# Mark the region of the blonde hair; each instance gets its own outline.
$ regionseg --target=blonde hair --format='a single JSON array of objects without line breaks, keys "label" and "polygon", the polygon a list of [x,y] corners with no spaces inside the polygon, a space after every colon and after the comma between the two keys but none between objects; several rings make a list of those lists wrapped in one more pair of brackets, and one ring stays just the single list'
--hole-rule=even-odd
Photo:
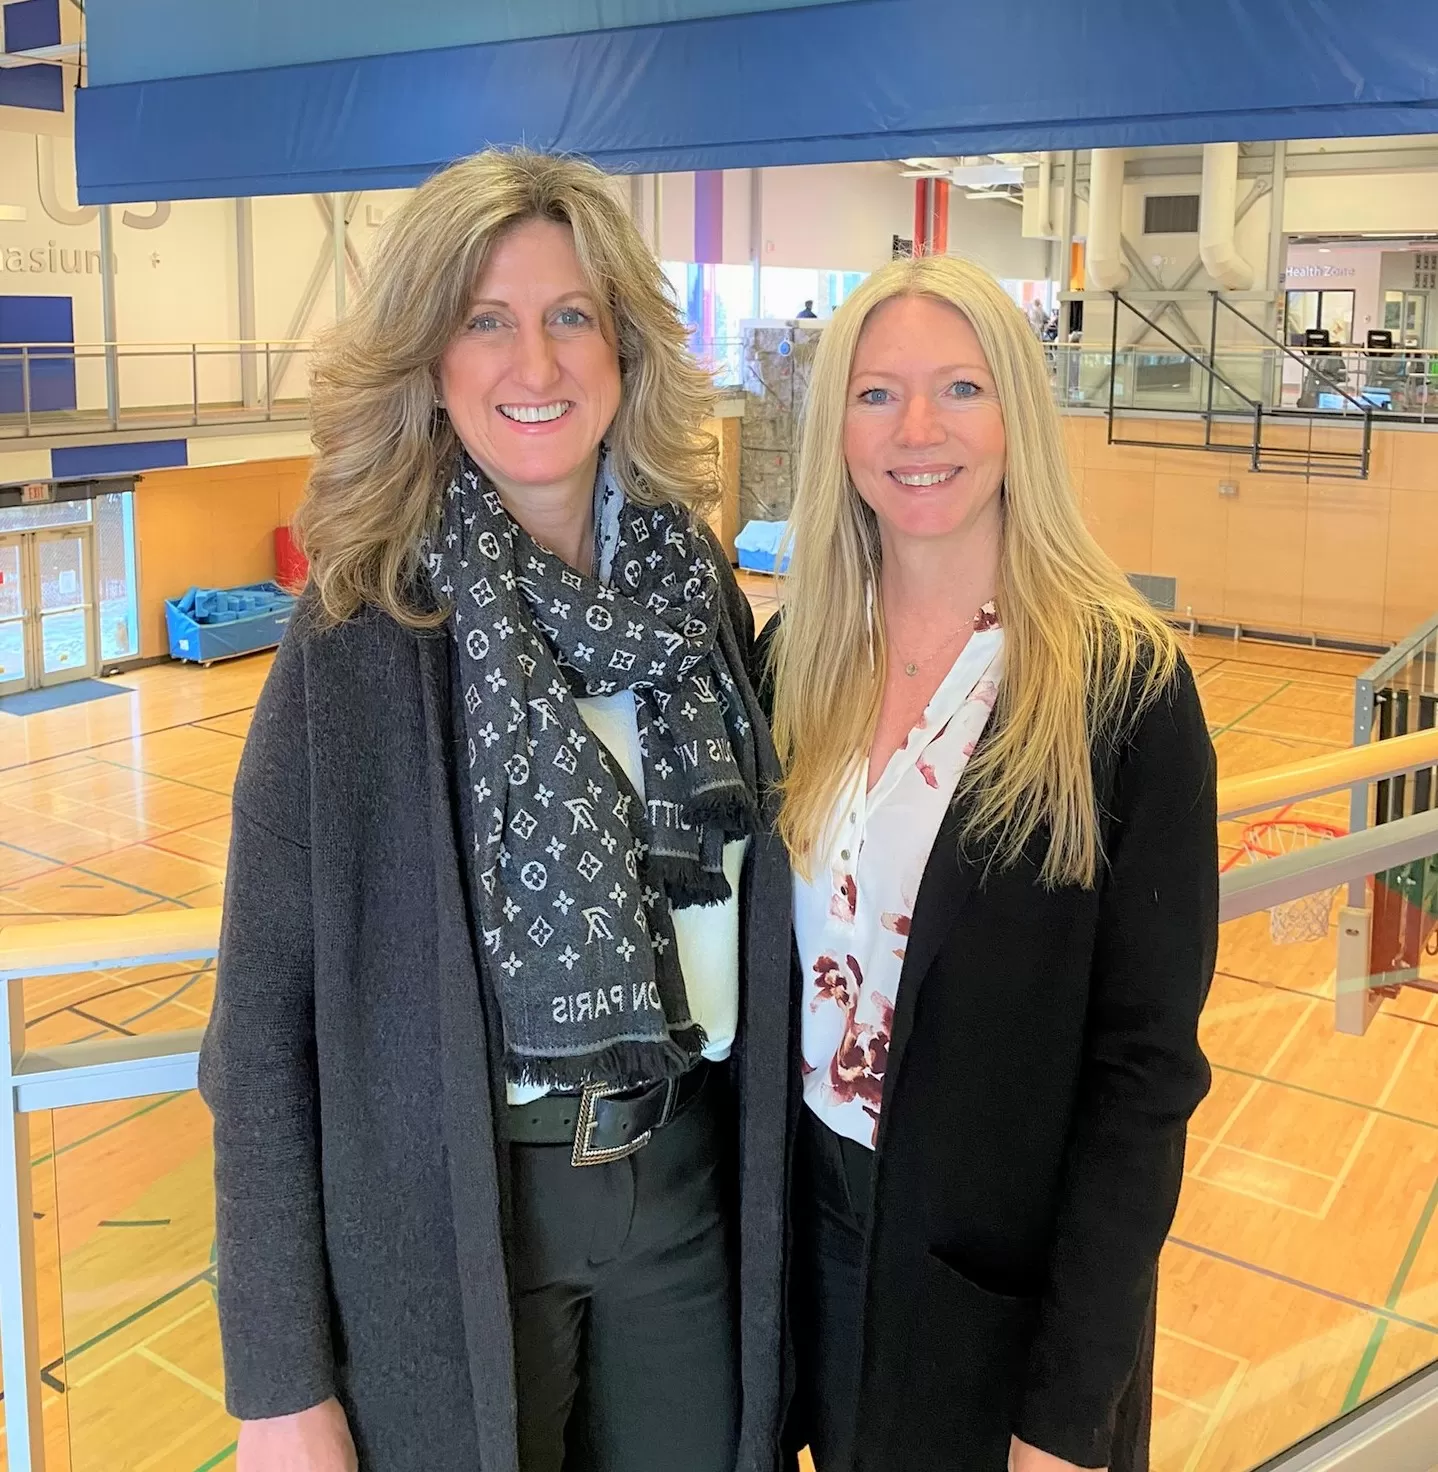
[{"label": "blonde hair", "polygon": [[352,311],[321,342],[311,374],[311,419],[315,453],[306,496],[294,520],[326,620],[336,623],[371,605],[412,627],[430,626],[444,617],[412,606],[411,585],[419,569],[419,548],[460,443],[446,415],[436,411],[437,363],[462,324],[491,250],[504,232],[532,218],[559,221],[571,227],[580,264],[606,318],[603,329],[618,350],[622,400],[607,437],[612,464],[628,496],[641,505],[672,501],[701,512],[718,494],[715,439],[700,429],[714,402],[713,382],[687,352],[687,338],[660,268],[602,172],[583,161],[522,151],[489,150],[457,162],[426,181],[394,216]]},{"label": "blonde hair", "polygon": [[991,728],[965,771],[955,798],[969,803],[962,840],[986,847],[995,863],[1012,864],[1040,832],[1048,839],[1040,877],[1045,884],[1094,885],[1103,860],[1090,754],[1170,684],[1179,658],[1176,637],[1093,540],[1084,524],[1069,479],[1063,436],[1041,348],[1024,316],[992,277],[970,263],[946,256],[889,263],[867,279],[836,313],[822,335],[811,377],[795,498],[790,519],[792,558],[773,655],[776,686],[774,736],[785,771],[780,828],[797,866],[808,878],[837,794],[872,746],[881,700],[886,648],[882,598],[872,598],[873,662],[865,656],[871,640],[868,591],[876,587],[882,555],[877,521],[852,484],[844,459],[843,436],[852,362],[861,330],[877,305],[898,295],[927,295],[956,308],[973,327],[995,381],[1006,440],[998,598],[1004,630],[1004,666]]}]

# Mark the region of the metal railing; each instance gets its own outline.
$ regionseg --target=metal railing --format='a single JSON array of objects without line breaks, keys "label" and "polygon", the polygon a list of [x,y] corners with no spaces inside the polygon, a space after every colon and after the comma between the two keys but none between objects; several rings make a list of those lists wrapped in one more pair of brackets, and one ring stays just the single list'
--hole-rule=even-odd
[{"label": "metal railing", "polygon": [[[307,373],[312,344],[301,341],[68,344],[0,343],[0,440],[119,431],[305,420],[309,411]],[[1362,404],[1371,407],[1374,422],[1438,423],[1438,351],[1334,349],[1327,355],[1328,370],[1342,380],[1343,392],[1320,392],[1307,408],[1292,351],[1278,347],[1183,347],[1172,341],[1127,346],[1045,343],[1054,394],[1061,408],[1107,410],[1111,398],[1117,410],[1177,416],[1204,414],[1248,419],[1256,402],[1265,412],[1300,411],[1313,422],[1362,425]],[[742,387],[746,375],[742,340],[696,338],[690,348],[723,388]],[[1209,405],[1210,369],[1233,390]]]},{"label": "metal railing", "polygon": [[[1232,383],[1240,399],[1261,404],[1265,412],[1292,411],[1321,421],[1348,422],[1357,429],[1364,415],[1360,403],[1372,411],[1374,422],[1438,423],[1438,351],[1341,347],[1308,353],[1300,348],[1229,345],[1179,345],[1175,342],[1100,345],[1081,342],[1044,343],[1056,400],[1062,408],[1106,410],[1113,377],[1115,402],[1121,409],[1158,414],[1198,414],[1206,410],[1209,380],[1203,368],[1209,366]],[[1244,404],[1219,400],[1213,412],[1247,416]],[[1325,383],[1310,382],[1312,402],[1305,392],[1304,369],[1312,369]]]},{"label": "metal railing", "polygon": [[303,421],[308,415],[308,363],[311,346],[307,342],[258,341],[113,344],[0,343],[0,439],[207,425]]}]

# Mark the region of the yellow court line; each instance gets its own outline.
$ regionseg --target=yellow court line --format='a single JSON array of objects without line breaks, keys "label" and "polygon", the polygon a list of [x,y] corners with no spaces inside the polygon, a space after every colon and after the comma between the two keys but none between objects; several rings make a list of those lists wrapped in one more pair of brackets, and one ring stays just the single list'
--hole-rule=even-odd
[{"label": "yellow court line", "polygon": [[[1339,1178],[1330,1173],[1299,1165],[1290,1161],[1245,1148],[1225,1143],[1216,1147],[1240,1154],[1252,1159],[1309,1175],[1321,1180],[1331,1183]],[[1191,1134],[1189,1138],[1197,1140],[1201,1143],[1206,1143],[1205,1139]]]},{"label": "yellow court line", "polygon": [[[1411,1031],[1411,1035],[1392,1071],[1388,1081],[1376,1102],[1376,1107],[1385,1108],[1421,1036],[1416,1026]],[[1429,1020],[1434,1003],[1438,998],[1430,995],[1427,999],[1423,1021]]]},{"label": "yellow court line", "polygon": [[1184,1466],[1184,1472],[1196,1472],[1211,1440],[1227,1416],[1229,1408],[1249,1367],[1249,1361],[1243,1359],[1232,1373],[1212,1412],[1202,1434],[1197,1440]]},{"label": "yellow court line", "polygon": [[[1214,1152],[1224,1141],[1226,1135],[1259,1090],[1261,1080],[1255,1080],[1232,1110],[1229,1116],[1194,1169],[1195,1174],[1206,1165]],[[1265,1064],[1255,1071],[1260,1074],[1270,1074],[1278,1061],[1306,1023],[1316,1003],[1310,1001],[1305,1003],[1293,1025]]]},{"label": "yellow court line", "polygon": [[191,1424],[177,1436],[144,1459],[134,1465],[133,1472],[150,1472],[151,1469],[169,1461],[172,1453],[182,1445],[190,1441],[202,1426],[197,1422]]},{"label": "yellow court line", "polygon": [[1335,1203],[1379,1116],[1369,1112],[1361,1129],[1338,1176],[1334,1181],[1318,1213],[1318,1220],[1324,1220]]},{"label": "yellow court line", "polygon": [[1159,1324],[1156,1329],[1159,1335],[1173,1339],[1189,1347],[1206,1351],[1230,1361],[1236,1365],[1247,1366],[1249,1361],[1242,1356],[1222,1349],[1207,1341],[1190,1336]]},{"label": "yellow court line", "polygon": [[181,1381],[221,1406],[225,1403],[223,1393],[161,1356],[146,1348],[141,1347],[135,1351],[138,1356],[170,1373]]},{"label": "yellow court line", "polygon": [[167,999],[161,994],[147,986],[139,986],[134,989],[155,1001],[167,1001],[168,1005],[191,1012],[195,1016],[207,1021],[211,1015],[210,1009],[196,1007],[182,1000],[174,998]]},{"label": "yellow court line", "polygon": [[1153,1390],[1153,1395],[1202,1415],[1206,1418],[1210,1416],[1214,1408],[1185,1398],[1164,1390],[1155,1383]]},{"label": "yellow court line", "polygon": [[1213,1185],[1217,1189],[1316,1220],[1322,1220],[1320,1212],[1310,1208],[1305,1208],[1249,1188],[1240,1186],[1208,1176],[1200,1176],[1195,1171],[1184,1173],[1201,1183]]},{"label": "yellow court line", "polygon": [[[1319,1219],[1325,1219],[1334,1204],[1377,1120],[1378,1115],[1369,1111],[1363,1126],[1351,1149],[1320,1210]],[[1394,1065],[1387,1083],[1380,1094],[1374,1108],[1385,1109],[1400,1077],[1420,1039],[1421,1035],[1416,1026],[1410,1029],[1410,1036]],[[1431,997],[1427,1006],[1431,1009],[1432,1001]]]},{"label": "yellow court line", "polygon": [[206,1300],[179,1317],[170,1321],[140,1341],[122,1349],[86,1376],[68,1381],[71,1389],[79,1389],[87,1386],[131,1355],[147,1350],[149,1346],[201,1314],[214,1312],[213,1304]]}]

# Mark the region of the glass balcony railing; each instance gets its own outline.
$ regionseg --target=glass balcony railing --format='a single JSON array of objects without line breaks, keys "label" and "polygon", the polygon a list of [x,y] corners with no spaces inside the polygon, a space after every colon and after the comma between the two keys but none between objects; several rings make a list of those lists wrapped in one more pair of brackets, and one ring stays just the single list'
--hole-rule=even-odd
[{"label": "glass balcony railing", "polygon": [[[309,343],[255,342],[92,346],[0,345],[0,439],[267,422],[302,423],[307,415]],[[1366,405],[1376,421],[1438,422],[1438,352],[1331,349],[1297,359],[1275,348],[1194,349],[1192,359],[1161,344],[1118,349],[1074,343],[1044,344],[1055,400],[1065,409],[1108,410],[1139,411],[1170,415],[1250,415],[1252,406],[1359,423]],[[741,339],[695,340],[691,348],[722,389],[740,389],[745,383],[744,345]]]},{"label": "glass balcony railing", "polygon": [[115,345],[0,344],[0,439],[279,421],[303,421],[307,414],[309,344],[281,342],[119,344]]}]

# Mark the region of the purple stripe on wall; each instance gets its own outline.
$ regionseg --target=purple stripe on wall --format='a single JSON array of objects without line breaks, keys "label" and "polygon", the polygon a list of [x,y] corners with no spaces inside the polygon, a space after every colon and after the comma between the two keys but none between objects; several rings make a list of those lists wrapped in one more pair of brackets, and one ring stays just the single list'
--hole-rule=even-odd
[{"label": "purple stripe on wall", "polygon": [[723,262],[723,172],[716,170],[696,172],[694,176],[694,262],[702,264],[715,264]]}]

